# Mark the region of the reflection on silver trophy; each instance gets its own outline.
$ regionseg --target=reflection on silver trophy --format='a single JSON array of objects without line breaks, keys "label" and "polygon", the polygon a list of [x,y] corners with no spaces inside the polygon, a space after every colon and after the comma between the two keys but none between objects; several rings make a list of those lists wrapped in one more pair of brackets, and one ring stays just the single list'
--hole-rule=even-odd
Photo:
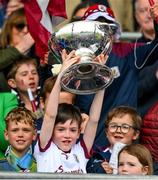
[{"label": "reflection on silver trophy", "polygon": [[60,52],[65,48],[68,54],[73,50],[76,50],[75,54],[80,56],[80,62],[71,66],[70,68],[66,70],[61,80],[61,85],[63,89],[72,93],[79,94],[89,94],[94,93],[99,90],[107,87],[111,84],[113,80],[113,76],[112,72],[110,68],[95,61],[94,60],[98,55],[103,54],[109,54],[112,48],[112,36],[113,32],[116,28],[115,24],[110,25],[106,23],[103,23],[95,21],[77,21],[79,22],[74,22],[66,25],[51,36],[48,45],[50,50],[53,55],[56,64],[62,63],[61,54]]}]

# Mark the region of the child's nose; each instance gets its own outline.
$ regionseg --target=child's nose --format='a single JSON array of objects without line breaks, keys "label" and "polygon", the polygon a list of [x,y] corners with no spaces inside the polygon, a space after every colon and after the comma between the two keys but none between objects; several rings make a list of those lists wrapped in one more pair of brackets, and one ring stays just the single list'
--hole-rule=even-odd
[{"label": "child's nose", "polygon": [[23,131],[19,131],[18,133],[18,137],[23,137]]},{"label": "child's nose", "polygon": [[116,132],[117,132],[121,133],[122,131],[121,130],[121,126],[118,126],[116,130]]},{"label": "child's nose", "polygon": [[35,76],[31,73],[29,73],[29,79],[33,79],[34,77]]},{"label": "child's nose", "polygon": [[122,172],[125,172],[123,173],[128,172],[128,169],[126,165],[123,165],[122,168]]},{"label": "child's nose", "polygon": [[65,133],[65,137],[69,138],[70,136],[70,131],[68,129]]}]

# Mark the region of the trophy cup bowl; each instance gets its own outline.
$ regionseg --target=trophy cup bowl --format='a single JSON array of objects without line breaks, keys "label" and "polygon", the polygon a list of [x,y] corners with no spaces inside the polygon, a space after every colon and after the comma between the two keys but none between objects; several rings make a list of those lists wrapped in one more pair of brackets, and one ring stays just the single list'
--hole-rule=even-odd
[{"label": "trophy cup bowl", "polygon": [[91,94],[97,91],[107,87],[111,84],[113,80],[113,76],[112,72],[110,68],[95,61],[94,60],[98,55],[102,54],[106,55],[110,53],[112,48],[112,39],[113,29],[116,29],[115,24],[111,25],[95,21],[78,21],[76,22],[70,23],[66,25],[53,34],[49,40],[48,46],[53,56],[52,62],[49,61],[50,64],[62,64],[61,54],[60,52],[64,49],[69,53],[74,49],[76,55],[80,56],[80,62],[69,67],[64,73],[61,79],[61,85],[63,89],[72,93],[79,94]]}]

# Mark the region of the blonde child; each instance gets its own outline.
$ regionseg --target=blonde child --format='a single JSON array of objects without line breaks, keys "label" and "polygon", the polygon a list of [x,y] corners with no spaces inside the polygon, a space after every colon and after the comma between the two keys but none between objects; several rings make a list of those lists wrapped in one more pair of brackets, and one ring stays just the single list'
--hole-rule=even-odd
[{"label": "blonde child", "polygon": [[6,93],[0,93],[0,158],[4,157],[5,152],[8,146],[8,143],[5,139],[4,135],[4,131],[6,127],[5,118],[9,112],[13,109],[18,106],[18,104],[17,97],[13,94],[8,92]]},{"label": "blonde child", "polygon": [[27,172],[36,172],[36,162],[33,156],[32,149],[32,143],[36,138],[35,117],[32,112],[22,107],[17,107],[9,112],[5,120],[6,120],[6,129],[4,134],[6,139],[9,143],[8,149],[7,149],[5,154],[5,158],[1,159],[0,162],[0,170],[2,171],[6,171]]}]

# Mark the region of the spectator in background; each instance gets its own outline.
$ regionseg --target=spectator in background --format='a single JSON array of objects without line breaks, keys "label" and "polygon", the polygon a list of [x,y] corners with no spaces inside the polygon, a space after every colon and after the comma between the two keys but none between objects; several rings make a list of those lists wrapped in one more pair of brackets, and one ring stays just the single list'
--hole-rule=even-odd
[{"label": "spectator in background", "polygon": [[[136,21],[138,24],[138,28],[142,34],[142,37],[138,39],[138,42],[147,42],[152,41],[155,37],[155,33],[153,20],[150,13],[149,6],[150,8],[149,0],[135,0],[133,1],[134,3],[134,13]],[[154,2],[158,2],[157,0],[154,0]]]},{"label": "spectator in background", "polygon": [[9,0],[7,4],[6,13],[6,17],[8,17],[12,12],[16,11],[16,10],[24,7],[24,5],[22,1],[23,0]]},{"label": "spectator in background", "polygon": [[2,30],[0,37],[0,82],[1,82],[0,86],[0,90],[1,92],[10,91],[10,89],[7,84],[7,82],[4,75],[5,69],[6,68],[11,64],[20,56],[23,54],[27,55],[31,57],[36,57],[36,56],[33,49],[32,48],[34,44],[34,41],[31,36],[29,32],[28,32],[26,20],[24,12],[24,9],[19,9],[15,11],[7,18],[7,19],[4,24]]},{"label": "spectator in background", "polygon": [[[138,110],[142,117],[146,114],[149,108],[158,101],[158,90],[157,92],[158,86],[158,81],[156,77],[156,73],[158,69],[158,61],[156,61],[156,62],[142,69],[141,70],[139,74],[138,89]],[[154,24],[151,16],[149,10],[150,5],[148,0],[136,0],[134,1],[135,17],[140,29],[142,35],[138,40],[137,38],[136,43],[138,42],[145,43],[152,41],[155,37],[155,35]],[[156,3],[158,3],[158,0],[153,1]]]},{"label": "spectator in background", "polygon": [[38,86],[39,88],[39,77],[37,69],[37,63],[35,59],[29,57],[23,56],[20,57],[14,61],[14,63],[9,66],[7,70],[6,76],[8,81],[9,86],[16,92],[18,97],[19,97],[19,106],[24,107],[31,111],[35,113],[37,120],[36,122],[37,130],[40,131],[43,119],[43,110],[40,103],[40,92]]},{"label": "spectator in background", "polygon": [[24,6],[21,0],[1,0],[0,3],[0,28],[2,27],[4,22],[12,12],[20,8],[23,8]]},{"label": "spectator in background", "polygon": [[133,13],[133,11],[132,0],[108,0],[108,1],[110,5],[110,6],[114,12],[116,17],[116,19],[121,25],[122,31],[130,31],[130,32],[134,30]]},{"label": "spectator in background", "polygon": [[23,8],[20,8],[20,9],[13,11],[10,15],[6,20],[3,26],[2,31],[0,35],[0,81],[4,83],[0,83],[0,91],[3,92],[10,91],[10,89],[4,76],[6,68],[10,65],[17,59],[22,55],[26,55],[29,57],[35,58],[37,62],[38,66],[38,72],[40,76],[40,86],[42,86],[44,81],[46,78],[51,76],[52,74],[50,71],[50,66],[48,66],[45,62],[45,60],[46,62],[48,57],[47,53],[45,56],[44,63],[45,65],[40,64],[39,58],[37,56],[35,52],[34,41],[28,30],[25,14]]}]

